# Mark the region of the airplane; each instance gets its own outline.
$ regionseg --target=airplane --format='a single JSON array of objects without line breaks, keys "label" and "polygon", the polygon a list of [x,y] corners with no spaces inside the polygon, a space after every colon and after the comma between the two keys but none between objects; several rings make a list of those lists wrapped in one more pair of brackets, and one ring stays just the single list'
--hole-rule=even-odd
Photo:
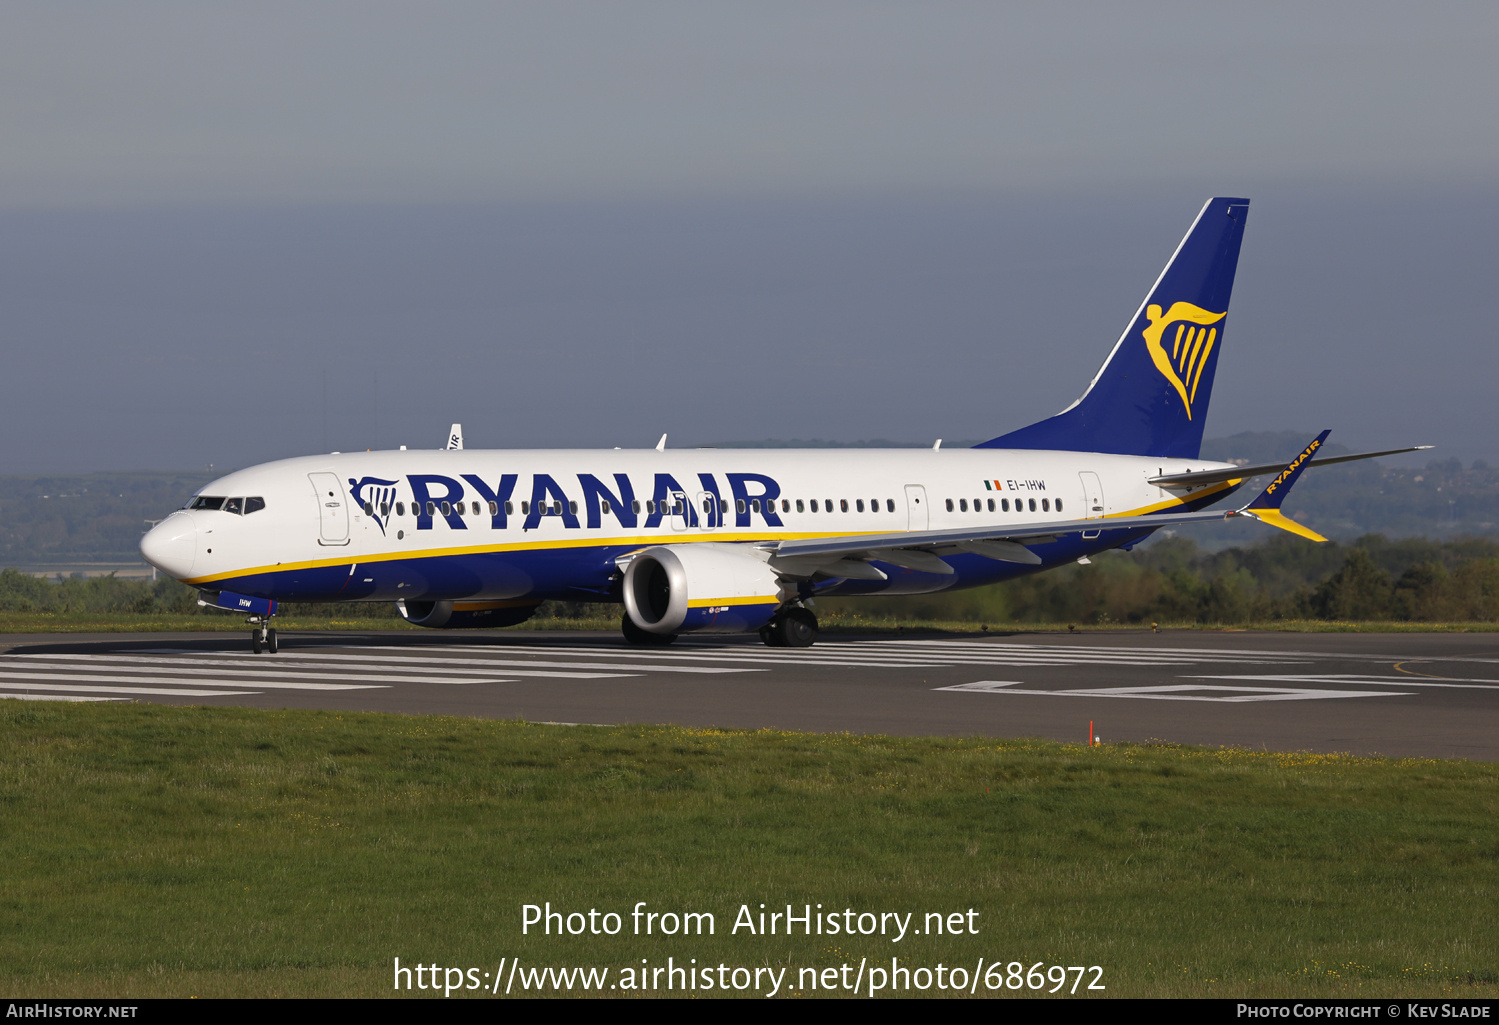
[{"label": "airplane", "polygon": [[[462,426],[454,423],[444,449],[334,453],[281,460],[230,473],[210,483],[143,537],[140,552],[159,571],[199,589],[199,604],[246,614],[254,653],[278,650],[273,618],[284,602],[391,601],[410,624],[434,628],[504,627],[523,623],[546,599],[622,603],[625,641],[639,645],[668,645],[683,633],[756,633],[771,647],[809,647],[819,634],[813,600],[822,596],[918,594],[984,585],[1132,547],[1165,525],[1245,517],[1321,542],[1326,539],[1281,512],[1285,496],[1306,468],[1415,450],[1429,445],[1314,459],[1329,433],[1324,431],[1286,465],[1246,466],[1203,460],[1200,450],[1248,209],[1247,199],[1219,197],[1208,200],[1082,396],[1056,415],[965,449],[756,450],[681,449],[607,450],[487,450],[464,448]],[[1209,510],[1253,476],[1278,471],[1265,491],[1242,507]]]}]

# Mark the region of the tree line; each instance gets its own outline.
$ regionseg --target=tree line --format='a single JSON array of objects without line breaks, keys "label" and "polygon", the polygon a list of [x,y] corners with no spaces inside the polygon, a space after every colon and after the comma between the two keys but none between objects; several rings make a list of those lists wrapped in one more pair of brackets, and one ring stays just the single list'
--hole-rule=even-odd
[{"label": "tree line", "polygon": [[[818,600],[818,613],[831,620],[959,621],[988,623],[1185,624],[1223,625],[1291,620],[1427,622],[1499,622],[1499,543],[1482,537],[1442,541],[1415,538],[1396,540],[1370,534],[1350,544],[1315,545],[1286,534],[1215,553],[1183,537],[1161,538],[1129,552],[1115,551],[1096,556],[1090,565],[1073,565],[982,588],[929,595]],[[224,614],[196,606],[196,590],[167,578],[154,581],[106,577],[48,580],[7,569],[0,573],[0,612],[155,614]],[[283,606],[283,613],[300,617],[395,619],[394,603],[346,603]],[[546,604],[538,614],[544,618],[617,617],[619,607],[570,602]]]}]

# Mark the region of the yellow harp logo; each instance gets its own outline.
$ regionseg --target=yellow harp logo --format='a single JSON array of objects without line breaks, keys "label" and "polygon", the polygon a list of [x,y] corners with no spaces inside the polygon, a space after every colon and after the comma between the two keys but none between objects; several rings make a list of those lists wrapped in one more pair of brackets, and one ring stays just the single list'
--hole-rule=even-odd
[{"label": "yellow harp logo", "polygon": [[[1181,397],[1189,419],[1192,419],[1192,405],[1202,373],[1216,340],[1217,329],[1209,327],[1225,317],[1227,313],[1213,313],[1186,302],[1175,302],[1163,316],[1161,306],[1153,304],[1147,307],[1146,317],[1150,322],[1143,332],[1147,347],[1155,366],[1174,387]],[[1169,355],[1163,339],[1171,324],[1176,325]]]}]

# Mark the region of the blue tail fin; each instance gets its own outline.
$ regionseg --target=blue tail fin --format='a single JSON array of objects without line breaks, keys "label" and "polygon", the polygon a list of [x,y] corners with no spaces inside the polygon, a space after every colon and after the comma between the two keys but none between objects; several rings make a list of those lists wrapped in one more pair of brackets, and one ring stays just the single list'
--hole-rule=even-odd
[{"label": "blue tail fin", "polygon": [[1051,449],[1186,458],[1198,457],[1247,214],[1248,199],[1214,198],[1207,202],[1127,329],[1082,397],[1059,414],[981,444],[979,448]]}]

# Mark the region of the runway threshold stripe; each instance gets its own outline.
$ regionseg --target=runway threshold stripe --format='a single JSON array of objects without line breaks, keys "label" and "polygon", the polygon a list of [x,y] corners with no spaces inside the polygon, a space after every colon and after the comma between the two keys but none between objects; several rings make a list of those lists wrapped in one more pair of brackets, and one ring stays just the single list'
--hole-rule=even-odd
[{"label": "runway threshold stripe", "polygon": [[[689,654],[687,649],[663,650],[647,653],[635,653],[612,650],[600,653],[600,657],[668,659],[675,661],[703,661],[737,663],[757,663],[846,667],[867,667],[915,668],[934,667],[940,664],[927,657],[920,661],[892,660],[887,658],[881,661],[844,659],[831,659],[814,656],[808,658],[767,653],[763,655],[748,649],[744,654],[725,654],[705,655]],[[506,647],[510,651],[528,651],[533,649],[518,646]],[[557,649],[540,649],[554,655]],[[579,651],[580,656],[586,653]]]},{"label": "runway threshold stripe", "polygon": [[[397,663],[419,665],[435,671],[465,671],[462,667],[516,667],[543,669],[595,669],[719,674],[751,672],[756,670],[739,668],[697,667],[675,665],[573,662],[556,662],[519,659],[484,659],[350,654],[327,653],[323,654],[283,654],[259,656],[262,660],[271,660],[271,664],[292,661],[301,664],[335,664],[341,667],[350,662],[377,662],[381,664]],[[247,664],[241,660],[234,664]]]},{"label": "runway threshold stripe", "polygon": [[275,681],[268,682],[246,679],[201,679],[202,673],[195,674],[197,678],[184,680],[168,676],[123,676],[116,672],[65,673],[61,672],[41,673],[29,673],[0,670],[0,687],[8,686],[7,680],[34,680],[45,681],[58,680],[97,683],[149,683],[167,685],[211,685],[237,687],[251,686],[260,689],[340,691],[366,689],[388,689],[385,685],[367,684],[296,683]]},{"label": "runway threshold stripe", "polygon": [[44,694],[8,693],[0,692],[0,699],[75,702],[97,702],[124,701],[129,699],[122,697],[87,696],[60,694]]},{"label": "runway threshold stripe", "polygon": [[[230,672],[250,674],[259,679],[303,679],[326,680],[332,678],[331,674],[354,675],[363,680],[390,682],[411,682],[411,675],[374,674],[341,664],[328,666],[321,672],[268,669],[277,663],[271,661],[249,664],[223,660],[179,658],[175,659],[135,658],[123,656],[51,655],[11,656],[18,659],[46,660],[48,664],[66,663],[75,665],[106,666],[122,672],[200,673],[202,667],[218,667]],[[596,679],[616,678],[623,674],[507,670],[503,675],[551,678]],[[445,671],[433,665],[430,660],[417,660],[422,662],[422,675],[430,681],[443,682],[437,678],[445,675],[455,677],[449,682],[464,683],[472,682],[458,677],[472,675],[461,670]],[[373,661],[359,656],[337,656],[367,663]],[[0,672],[4,672],[4,662],[0,662]],[[185,666],[190,668],[175,669],[171,666]]]},{"label": "runway threshold stripe", "polygon": [[[175,687],[170,689],[127,686],[108,686],[43,682],[13,683],[7,678],[0,678],[0,689],[16,689],[62,691],[75,691],[105,694],[127,694],[169,696],[213,697],[251,695],[259,692],[248,690],[215,690]],[[36,678],[40,680],[75,679],[96,680],[95,677],[50,676]],[[139,681],[144,682],[175,682],[171,681]]]}]

